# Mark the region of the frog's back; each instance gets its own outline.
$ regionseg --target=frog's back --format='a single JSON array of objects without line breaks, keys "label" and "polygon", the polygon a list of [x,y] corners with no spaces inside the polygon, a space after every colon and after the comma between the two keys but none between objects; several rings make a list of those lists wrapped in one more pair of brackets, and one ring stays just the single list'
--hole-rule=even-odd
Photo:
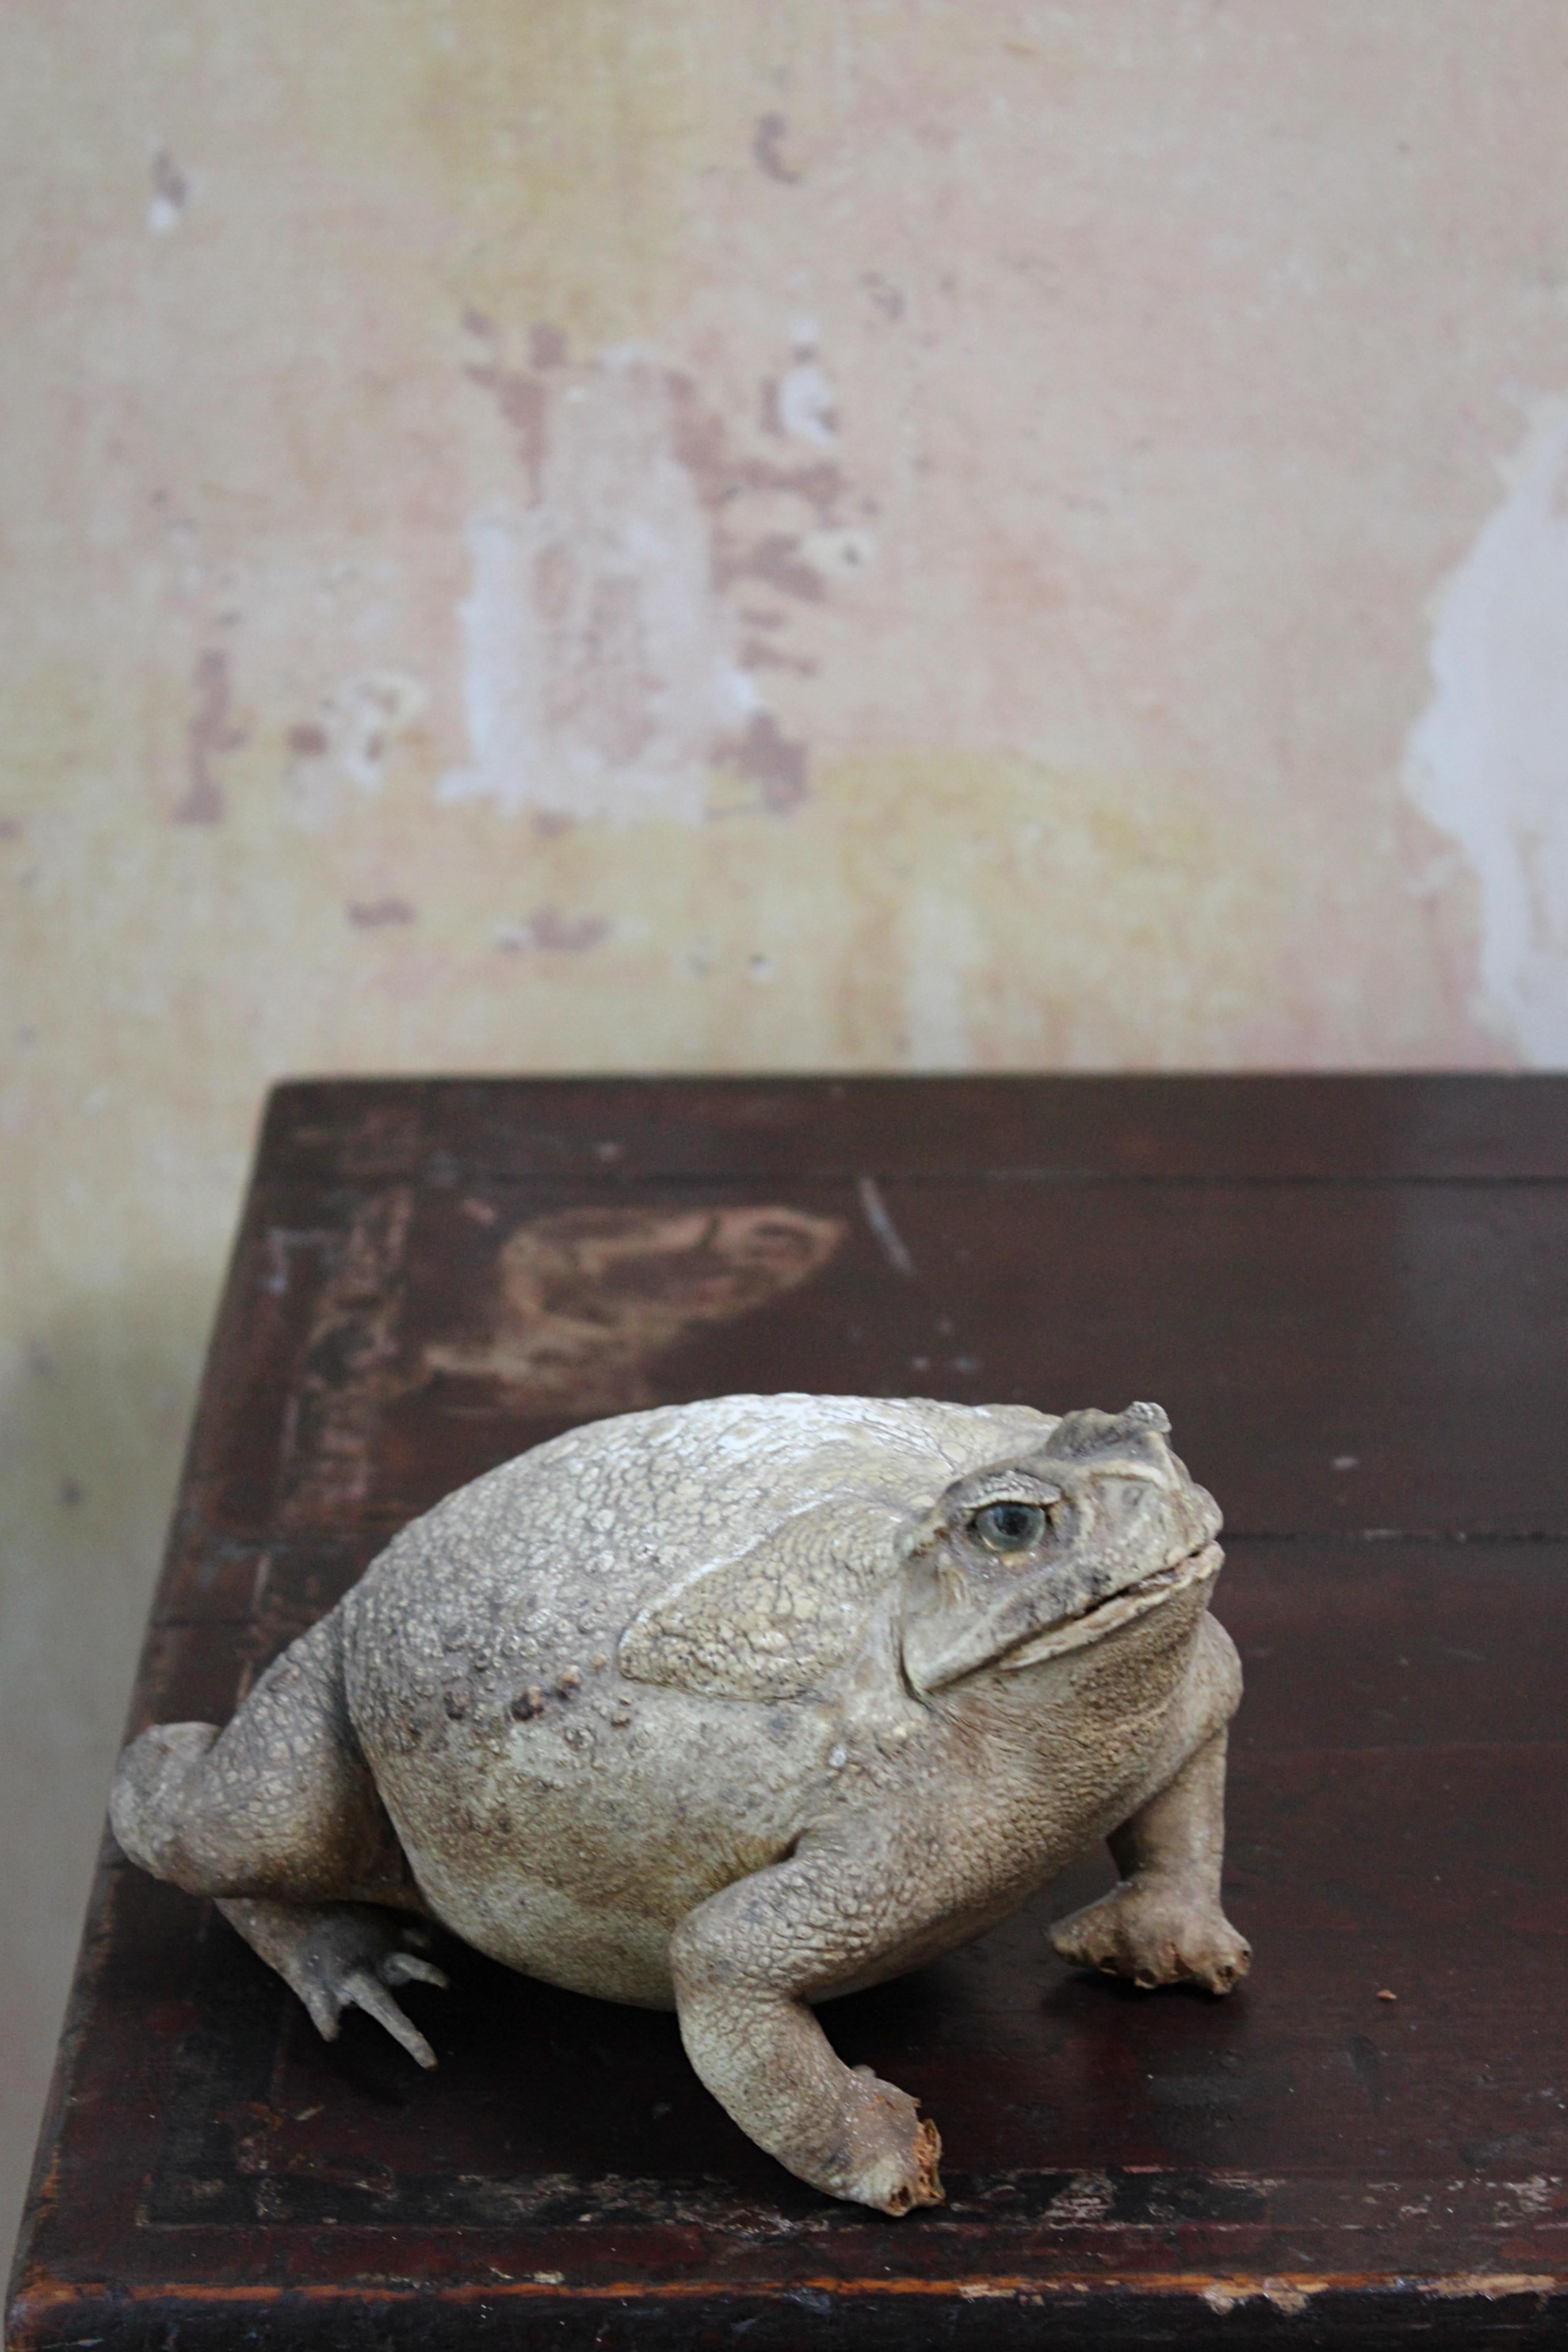
[{"label": "frog's back", "polygon": [[862,1524],[883,1513],[890,1538],[958,1475],[1038,1444],[1053,1420],[1027,1407],[784,1393],[733,1396],[635,1412],[580,1426],[495,1468],[456,1492],[400,1533],[351,1595],[344,1612],[356,1719],[375,1742],[374,1717],[389,1707],[405,1726],[426,1696],[458,1717],[614,1653],[624,1629],[647,1603],[712,1564],[748,1552],[786,1520],[842,1497]]}]

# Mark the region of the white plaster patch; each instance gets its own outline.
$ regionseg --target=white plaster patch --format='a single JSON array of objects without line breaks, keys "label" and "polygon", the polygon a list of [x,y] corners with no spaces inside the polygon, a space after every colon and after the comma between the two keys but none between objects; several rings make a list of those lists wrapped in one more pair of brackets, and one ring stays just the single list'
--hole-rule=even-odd
[{"label": "white plaster patch", "polygon": [[1507,471],[1508,494],[1440,594],[1430,650],[1434,697],[1408,739],[1404,767],[1405,788],[1422,814],[1461,845],[1479,886],[1481,937],[1477,1015],[1535,1066],[1568,1066],[1568,400],[1556,400],[1540,409],[1522,449]]},{"label": "white plaster patch", "polygon": [[308,830],[320,830],[333,822],[339,813],[339,779],[345,774],[364,796],[379,791],[390,752],[427,708],[428,693],[421,680],[406,673],[387,669],[362,673],[320,700],[315,716],[289,730],[289,762],[286,777],[287,803],[294,821]]},{"label": "white plaster patch", "polygon": [[862,576],[871,568],[876,553],[875,535],[863,529],[820,529],[805,533],[799,541],[799,556],[816,571],[828,579],[847,582]]},{"label": "white plaster patch", "polygon": [[581,819],[704,818],[713,742],[756,708],[755,685],[737,666],[733,620],[714,586],[710,528],[690,471],[678,460],[668,378],[643,354],[618,352],[573,385],[549,409],[538,502],[525,509],[495,506],[471,520],[472,590],[460,606],[469,763],[444,776],[437,793],[442,803],[489,797],[510,814],[529,805]]},{"label": "white plaster patch", "polygon": [[380,669],[350,680],[340,694],[339,723],[335,731],[340,759],[348,774],[363,793],[380,789],[386,757],[395,743],[424,711],[429,698],[421,681],[405,673]]},{"label": "white plaster patch", "polygon": [[823,448],[832,447],[837,436],[837,405],[833,387],[819,362],[814,357],[799,357],[779,381],[776,398],[777,421],[784,434]]},{"label": "white plaster patch", "polygon": [[785,435],[824,448],[831,447],[837,438],[837,410],[833,386],[818,359],[819,329],[816,319],[803,315],[793,320],[790,331],[795,361],[777,383],[775,411],[778,425]]}]

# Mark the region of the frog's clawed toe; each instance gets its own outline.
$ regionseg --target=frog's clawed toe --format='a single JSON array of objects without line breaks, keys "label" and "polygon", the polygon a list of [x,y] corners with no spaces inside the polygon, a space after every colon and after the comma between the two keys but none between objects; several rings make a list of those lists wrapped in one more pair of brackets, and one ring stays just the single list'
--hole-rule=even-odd
[{"label": "frog's clawed toe", "polygon": [[1252,1948],[1226,1918],[1213,1895],[1176,1879],[1140,1875],[1122,1883],[1107,1896],[1062,1920],[1052,1931],[1051,1941],[1059,1956],[1075,1965],[1127,1977],[1144,1989],[1184,1982],[1198,1983],[1215,1995],[1226,1994],[1248,1973]]},{"label": "frog's clawed toe", "polygon": [[834,2183],[834,2191],[899,2218],[918,2206],[940,2203],[945,2199],[938,2170],[942,2144],[935,2124],[919,2117],[917,2099],[878,2076],[868,2065],[851,2070],[855,2110],[850,2129],[855,2158],[842,2183]]},{"label": "frog's clawed toe", "polygon": [[[435,2053],[393,1997],[380,1975],[363,1966],[348,1971],[339,1985],[309,2004],[312,2017],[325,2039],[336,2039],[342,2008],[353,2006],[375,2019],[424,2069],[437,2064]],[[447,1980],[437,1969],[426,1972],[425,1980],[445,1984]]]},{"label": "frog's clawed toe", "polygon": [[434,2050],[405,2013],[388,1988],[416,1981],[446,1988],[450,1980],[440,1969],[400,1948],[391,1926],[374,1914],[344,1906],[322,1912],[292,1958],[287,1976],[324,2040],[337,2040],[343,2010],[355,2007],[379,2022],[421,2067],[429,2068],[437,2063]]}]

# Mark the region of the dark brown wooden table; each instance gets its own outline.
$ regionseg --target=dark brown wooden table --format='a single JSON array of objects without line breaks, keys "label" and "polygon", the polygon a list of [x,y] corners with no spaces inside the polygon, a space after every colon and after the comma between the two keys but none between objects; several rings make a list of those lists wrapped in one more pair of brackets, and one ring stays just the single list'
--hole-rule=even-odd
[{"label": "dark brown wooden table", "polygon": [[690,2074],[672,2020],[563,1995],[451,1948],[452,1992],[406,1996],[442,2062],[428,2076],[357,2017],[334,2048],[211,1910],[104,1853],[17,2261],[8,2341],[16,2347],[826,2346],[1544,2344],[1568,2339],[1568,1081],[1409,1077],[306,1083],[274,1095],[220,1317],[132,1719],[225,1718],[260,1666],[342,1591],[400,1522],[458,1482],[575,1420],[656,1400],[788,1388],[1115,1406],[1153,1396],[1171,1411],[1179,1449],[1226,1508],[1228,1563],[1215,1605],[1240,1643],[1249,1686],[1233,1743],[1227,1908],[1257,1947],[1252,1980],[1226,2003],[1075,1976],[1049,1954],[1046,1921],[1110,1877],[1103,1857],[963,1955],[827,2013],[838,2049],[919,2091],[943,2130],[948,2204],[895,2223],[799,2186],[743,2139]]}]

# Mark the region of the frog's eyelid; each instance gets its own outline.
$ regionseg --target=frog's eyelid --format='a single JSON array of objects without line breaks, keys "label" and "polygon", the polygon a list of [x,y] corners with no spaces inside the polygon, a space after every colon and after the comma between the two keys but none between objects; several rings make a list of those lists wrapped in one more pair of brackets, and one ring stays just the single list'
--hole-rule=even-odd
[{"label": "frog's eyelid", "polygon": [[1048,1508],[1065,1499],[1065,1490],[1056,1483],[1026,1472],[1011,1472],[1002,1469],[987,1479],[983,1474],[963,1498],[960,1515],[965,1518],[994,1504],[1009,1502]]}]

